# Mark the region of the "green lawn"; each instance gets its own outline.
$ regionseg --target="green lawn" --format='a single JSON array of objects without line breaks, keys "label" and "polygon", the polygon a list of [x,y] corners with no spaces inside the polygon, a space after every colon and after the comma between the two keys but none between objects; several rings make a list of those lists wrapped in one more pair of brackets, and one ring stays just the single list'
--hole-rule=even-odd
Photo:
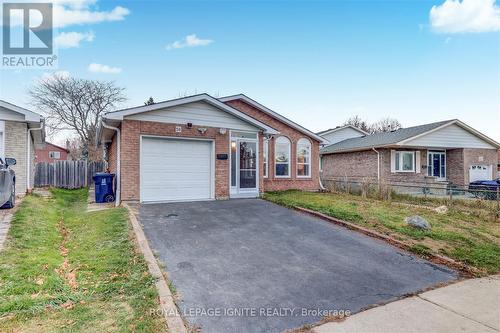
[{"label": "green lawn", "polygon": [[[375,199],[367,199],[356,195],[327,193],[316,193],[296,191],[284,191],[265,193],[265,199],[289,207],[302,207],[317,211],[333,217],[339,218],[388,235],[405,242],[410,245],[413,252],[424,256],[430,253],[443,254],[477,268],[486,274],[498,273],[500,269],[500,223],[493,221],[493,214],[491,209],[455,205],[445,214],[439,214],[430,209],[399,204],[395,202],[388,202]],[[412,215],[420,215],[431,223],[432,229],[428,231],[422,231],[406,225],[404,218]]]},{"label": "green lawn", "polygon": [[37,196],[27,196],[14,217],[5,249],[0,254],[0,332],[158,332],[165,329],[163,317],[152,315],[151,309],[158,309],[157,294],[153,279],[148,272],[147,267],[131,236],[127,212],[123,207],[98,212],[86,213],[87,190],[52,190],[53,198],[47,200]]}]

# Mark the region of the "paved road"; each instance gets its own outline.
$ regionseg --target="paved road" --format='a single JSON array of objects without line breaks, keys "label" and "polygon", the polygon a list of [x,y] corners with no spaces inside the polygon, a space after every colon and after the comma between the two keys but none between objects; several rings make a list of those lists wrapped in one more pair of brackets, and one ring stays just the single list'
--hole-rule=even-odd
[{"label": "paved road", "polygon": [[[236,200],[186,203],[150,204],[140,206],[140,218],[152,248],[166,265],[170,277],[181,296],[180,308],[190,324],[202,327],[202,332],[230,333],[245,332],[277,332],[316,322],[324,313],[316,313],[318,309],[323,311],[348,310],[355,312],[368,305],[393,300],[406,293],[413,292],[456,278],[456,273],[417,258],[379,241],[313,217],[305,215],[259,199]],[[230,315],[229,310],[238,310],[238,315]]]}]

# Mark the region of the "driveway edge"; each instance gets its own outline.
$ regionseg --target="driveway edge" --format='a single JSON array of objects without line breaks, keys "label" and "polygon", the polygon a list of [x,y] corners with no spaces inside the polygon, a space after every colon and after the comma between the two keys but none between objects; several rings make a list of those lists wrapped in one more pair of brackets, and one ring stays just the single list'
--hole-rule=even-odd
[{"label": "driveway edge", "polygon": [[[398,248],[408,251],[414,255],[418,255],[410,251],[410,245],[383,234],[371,230],[343,220],[338,219],[316,211],[300,207],[294,207],[295,210],[320,218],[327,221],[347,228],[364,234],[368,236],[382,240]],[[437,264],[444,265],[458,271],[467,277],[474,277],[482,273],[478,270],[448,257],[436,254],[430,254],[423,258]]]},{"label": "driveway edge", "polygon": [[174,299],[163,274],[145,236],[141,226],[130,206],[124,202],[121,204],[129,211],[129,218],[131,222],[139,248],[143,255],[147,264],[149,272],[156,280],[155,284],[159,295],[160,306],[167,324],[169,333],[188,333],[188,331],[174,301]]},{"label": "driveway edge", "polygon": [[6,212],[5,213],[0,219],[0,250],[1,252],[4,248],[7,241],[8,235],[11,225],[12,220],[14,216],[25,197],[24,195],[16,200],[17,201],[14,208],[8,209],[4,209],[2,210]]}]

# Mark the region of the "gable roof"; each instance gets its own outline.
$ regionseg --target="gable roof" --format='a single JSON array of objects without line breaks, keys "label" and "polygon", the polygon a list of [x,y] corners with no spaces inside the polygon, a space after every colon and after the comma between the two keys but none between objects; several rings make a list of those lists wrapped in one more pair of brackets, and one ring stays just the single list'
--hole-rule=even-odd
[{"label": "gable roof", "polygon": [[458,125],[465,130],[479,137],[483,140],[500,149],[500,144],[457,119],[453,119],[411,127],[401,129],[389,132],[377,133],[369,135],[363,137],[347,139],[343,141],[330,145],[322,149],[320,153],[325,154],[363,150],[380,147],[395,145],[402,145],[411,140],[448,126],[454,124]]},{"label": "gable roof", "polygon": [[325,139],[313,132],[307,129],[287,118],[268,108],[254,100],[243,94],[238,94],[236,95],[228,96],[220,98],[219,97],[219,101],[224,102],[235,100],[241,100],[250,105],[256,108],[272,117],[297,130],[302,133],[320,142],[326,142]]},{"label": "gable roof", "polygon": [[20,113],[18,114],[24,115],[24,118],[26,122],[36,122],[38,123],[42,121],[43,117],[39,114],[26,109],[13,104],[5,101],[4,100],[0,100],[0,107],[2,107],[13,112]]},{"label": "gable roof", "polygon": [[203,101],[242,120],[247,122],[261,129],[270,134],[278,134],[279,132],[273,128],[253,118],[238,110],[227,105],[213,97],[207,94],[200,94],[196,95],[174,99],[156,103],[151,105],[142,106],[118,110],[106,113],[103,118],[105,119],[122,121],[124,117],[141,113],[190,103]]},{"label": "gable roof", "polygon": [[45,144],[44,148],[42,149],[35,149],[38,150],[45,150],[47,145],[55,147],[61,150],[63,150],[67,152],[68,153],[69,153],[69,149],[65,148],[60,146],[46,141],[44,144]]},{"label": "gable roof", "polygon": [[360,133],[365,135],[369,135],[369,133],[355,126],[351,125],[347,125],[343,126],[338,126],[334,128],[333,128],[318,132],[316,134],[321,136],[330,134],[347,128],[350,128]]}]

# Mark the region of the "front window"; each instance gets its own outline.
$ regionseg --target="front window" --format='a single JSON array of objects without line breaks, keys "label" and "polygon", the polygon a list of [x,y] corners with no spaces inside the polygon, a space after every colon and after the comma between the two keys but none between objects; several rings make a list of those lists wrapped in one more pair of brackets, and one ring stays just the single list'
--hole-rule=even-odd
[{"label": "front window", "polygon": [[411,172],[415,171],[415,152],[399,151],[395,153],[395,167],[396,171],[401,172]]},{"label": "front window", "polygon": [[281,136],[276,139],[275,148],[275,176],[279,178],[280,177],[290,177],[290,148],[291,144],[289,139],[285,137]]},{"label": "front window", "polygon": [[268,158],[269,144],[269,140],[267,139],[265,139],[263,143],[263,175],[266,179],[268,176]]},{"label": "front window", "polygon": [[297,146],[297,177],[310,177],[311,165],[311,145],[308,139],[303,138],[298,141]]},{"label": "front window", "polygon": [[58,151],[49,151],[49,158],[54,159],[60,159],[60,152]]}]

